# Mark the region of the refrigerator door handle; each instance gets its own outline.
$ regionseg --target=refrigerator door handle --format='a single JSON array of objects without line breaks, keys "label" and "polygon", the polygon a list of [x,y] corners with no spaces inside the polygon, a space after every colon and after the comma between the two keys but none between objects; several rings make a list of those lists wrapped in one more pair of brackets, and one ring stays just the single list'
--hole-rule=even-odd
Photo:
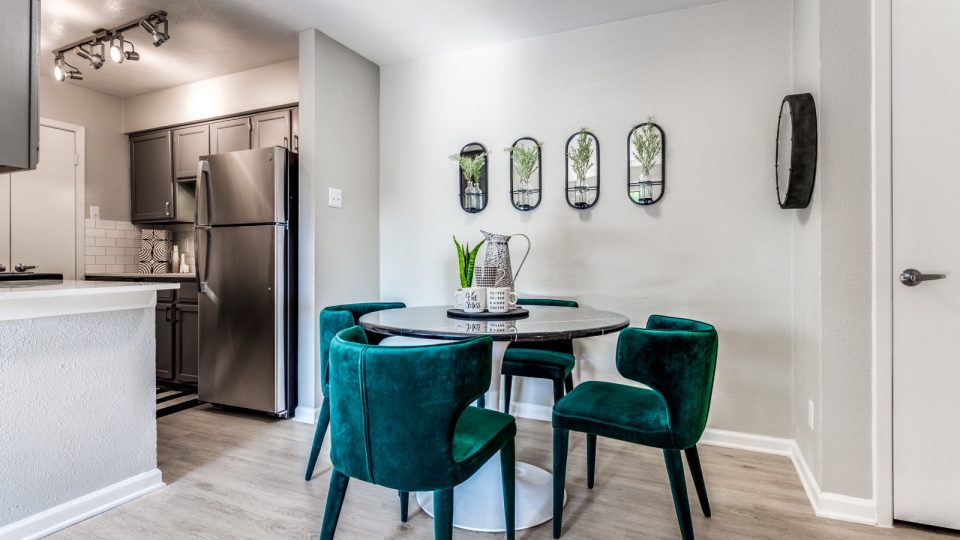
[{"label": "refrigerator door handle", "polygon": [[209,268],[210,248],[211,236],[208,229],[200,227],[196,227],[195,232],[196,236],[195,241],[197,248],[198,255],[201,253],[199,249],[201,243],[200,238],[201,231],[205,236],[203,247],[202,256],[198,257],[194,265],[195,272],[198,283],[198,289],[201,294],[208,292],[208,288],[206,280],[209,276]]},{"label": "refrigerator door handle", "polygon": [[[197,206],[196,213],[196,223],[199,225],[210,225],[211,203],[210,184],[211,170],[209,161],[205,160],[199,160],[197,171],[198,170],[196,182],[197,190],[197,195],[196,202]],[[203,199],[203,204],[201,204],[201,195]]]}]

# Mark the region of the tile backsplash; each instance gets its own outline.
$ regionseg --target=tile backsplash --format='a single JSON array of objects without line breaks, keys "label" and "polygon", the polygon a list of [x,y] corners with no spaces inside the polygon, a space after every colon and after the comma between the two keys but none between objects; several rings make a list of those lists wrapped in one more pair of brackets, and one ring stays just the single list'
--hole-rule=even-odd
[{"label": "tile backsplash", "polygon": [[[139,273],[138,258],[141,242],[141,227],[125,221],[97,220],[87,218],[85,222],[84,255],[84,273]],[[179,224],[170,226],[147,225],[142,228],[163,228],[173,231],[173,244],[177,246],[192,272],[194,260],[194,228],[192,224]]]}]

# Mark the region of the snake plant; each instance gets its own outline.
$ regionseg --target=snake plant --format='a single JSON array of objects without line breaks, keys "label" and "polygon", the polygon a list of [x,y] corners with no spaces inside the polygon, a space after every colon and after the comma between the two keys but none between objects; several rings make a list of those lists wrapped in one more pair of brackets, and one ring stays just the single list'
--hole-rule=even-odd
[{"label": "snake plant", "polygon": [[475,264],[478,253],[485,240],[482,240],[471,250],[468,243],[461,244],[454,235],[453,239],[457,250],[460,283],[462,288],[466,288],[471,287],[474,275]]}]

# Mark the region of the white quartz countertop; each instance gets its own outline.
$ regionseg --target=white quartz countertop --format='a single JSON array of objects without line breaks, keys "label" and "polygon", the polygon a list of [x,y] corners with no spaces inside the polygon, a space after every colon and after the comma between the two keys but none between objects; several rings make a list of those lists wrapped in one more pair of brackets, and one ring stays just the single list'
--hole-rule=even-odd
[{"label": "white quartz countertop", "polygon": [[65,280],[51,283],[45,283],[41,281],[17,282],[0,282],[0,321],[118,310],[153,308],[156,303],[156,291],[161,290],[177,289],[181,286],[175,282],[153,283],[122,281],[87,281]]}]

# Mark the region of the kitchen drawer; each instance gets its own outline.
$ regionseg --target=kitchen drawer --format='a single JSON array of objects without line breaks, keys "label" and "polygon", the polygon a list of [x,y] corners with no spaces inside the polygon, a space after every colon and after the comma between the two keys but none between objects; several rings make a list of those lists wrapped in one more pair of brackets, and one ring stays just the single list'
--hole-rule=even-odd
[{"label": "kitchen drawer", "polygon": [[182,282],[177,296],[177,303],[187,303],[194,304],[198,303],[198,284],[195,282]]}]

